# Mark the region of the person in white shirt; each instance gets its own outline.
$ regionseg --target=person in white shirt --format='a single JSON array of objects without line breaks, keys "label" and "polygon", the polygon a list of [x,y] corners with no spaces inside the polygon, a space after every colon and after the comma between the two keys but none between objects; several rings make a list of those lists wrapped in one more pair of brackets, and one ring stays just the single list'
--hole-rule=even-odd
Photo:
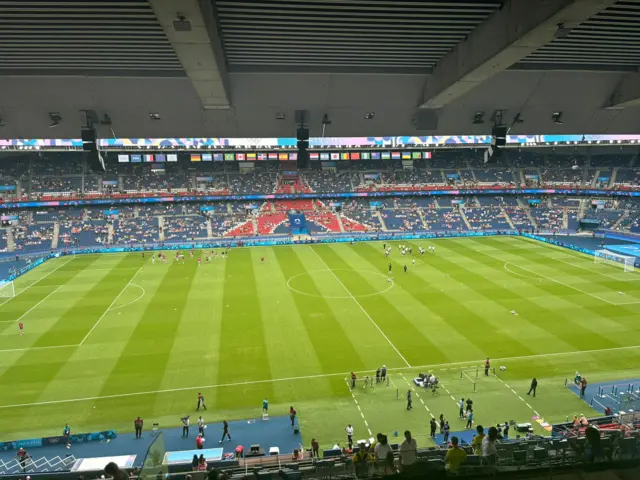
[{"label": "person in white shirt", "polygon": [[406,467],[411,465],[416,462],[417,445],[416,440],[411,437],[411,432],[407,430],[404,433],[405,439],[400,446],[399,451],[400,451],[401,463],[402,467]]},{"label": "person in white shirt", "polygon": [[351,424],[349,424],[345,429],[346,432],[348,437],[348,444],[350,449],[352,448],[353,444],[353,436],[354,430]]},{"label": "person in white shirt", "polygon": [[388,453],[392,451],[390,446],[388,443],[387,436],[379,433],[377,435],[377,442],[374,449],[376,462],[379,465],[386,461]]},{"label": "person in white shirt", "polygon": [[496,427],[489,427],[488,433],[482,441],[482,457],[492,457],[493,462],[495,461],[495,457],[497,454],[496,441],[498,436],[498,432]]}]

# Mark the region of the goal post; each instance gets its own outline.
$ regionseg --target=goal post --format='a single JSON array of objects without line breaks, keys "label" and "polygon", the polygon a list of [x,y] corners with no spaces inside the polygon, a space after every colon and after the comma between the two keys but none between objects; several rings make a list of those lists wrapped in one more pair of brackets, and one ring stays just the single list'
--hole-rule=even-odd
[{"label": "goal post", "polygon": [[636,257],[632,256],[624,255],[620,254],[604,249],[602,250],[596,250],[594,257],[594,263],[603,263],[608,264],[614,266],[622,266],[625,272],[633,272],[635,269],[635,261]]},{"label": "goal post", "polygon": [[15,292],[14,283],[13,281],[0,281],[0,298],[11,298],[15,296]]}]

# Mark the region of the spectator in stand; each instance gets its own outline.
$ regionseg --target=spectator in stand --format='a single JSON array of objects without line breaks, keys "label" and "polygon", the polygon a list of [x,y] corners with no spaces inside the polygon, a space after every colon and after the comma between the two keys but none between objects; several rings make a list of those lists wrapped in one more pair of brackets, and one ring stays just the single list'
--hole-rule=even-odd
[{"label": "spectator in stand", "polygon": [[104,470],[106,475],[107,475],[115,480],[128,480],[128,476],[125,472],[120,469],[116,463],[110,462],[105,466]]},{"label": "spectator in stand", "polygon": [[586,440],[584,454],[586,462],[592,463],[596,461],[596,459],[602,459],[604,456],[604,451],[602,447],[600,433],[598,429],[593,426],[588,426],[585,430],[585,434]]},{"label": "spectator in stand", "polygon": [[394,475],[398,473],[398,471],[395,466],[394,461],[394,456],[392,451],[389,451],[387,454],[384,465],[384,474],[385,476]]},{"label": "spectator in stand", "polygon": [[417,445],[416,440],[412,438],[411,433],[408,429],[404,434],[405,439],[399,447],[402,468],[405,469],[413,465],[416,461]]},{"label": "spectator in stand", "polygon": [[206,471],[207,469],[207,462],[203,454],[202,453],[199,457],[198,462],[198,470],[201,471]]},{"label": "spectator in stand", "polygon": [[377,433],[377,442],[374,449],[376,461],[377,464],[381,464],[386,461],[388,453],[392,451],[390,445],[389,447],[387,436],[380,433]]},{"label": "spectator in stand", "polygon": [[486,459],[489,464],[495,464],[497,453],[497,449],[495,443],[498,437],[498,432],[497,427],[493,426],[488,429],[488,433],[482,441],[481,450],[482,456]]},{"label": "spectator in stand", "polygon": [[460,465],[467,459],[467,454],[463,449],[459,447],[459,440],[457,436],[453,436],[451,439],[451,448],[447,452],[445,456],[445,462],[447,470],[452,473],[457,474],[459,470]]},{"label": "spectator in stand", "polygon": [[482,443],[485,437],[483,426],[479,425],[475,428],[477,433],[473,438],[471,445],[473,449],[475,455],[482,455]]},{"label": "spectator in stand", "polygon": [[198,469],[199,462],[197,454],[195,454],[193,455],[192,464],[192,471],[197,471]]},{"label": "spectator in stand", "polygon": [[355,469],[356,475],[359,478],[363,478],[367,476],[369,468],[370,456],[365,444],[360,442],[358,450],[353,457],[353,461]]}]

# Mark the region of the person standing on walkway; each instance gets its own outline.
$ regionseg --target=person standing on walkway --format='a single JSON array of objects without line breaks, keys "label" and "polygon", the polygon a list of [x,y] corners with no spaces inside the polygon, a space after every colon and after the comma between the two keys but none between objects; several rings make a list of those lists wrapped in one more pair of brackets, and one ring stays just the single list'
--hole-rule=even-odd
[{"label": "person standing on walkway", "polygon": [[182,437],[188,437],[189,433],[190,416],[186,416],[181,418],[182,426]]},{"label": "person standing on walkway", "polygon": [[538,385],[537,379],[534,377],[531,382],[530,388],[527,394],[528,395],[530,395],[533,391],[533,397],[537,396],[536,395],[537,383]]},{"label": "person standing on walkway", "polygon": [[412,394],[410,388],[407,392],[406,396],[407,400],[407,410],[412,410]]},{"label": "person standing on walkway", "polygon": [[198,429],[198,433],[202,435],[204,438],[205,434],[205,429],[206,425],[201,415],[198,419],[197,423]]},{"label": "person standing on walkway", "polygon": [[490,360],[487,356],[485,363],[485,376],[489,376],[490,364]]},{"label": "person standing on walkway", "polygon": [[137,439],[141,438],[142,435],[143,421],[141,417],[137,417],[135,421],[134,420],[135,434],[135,438]]},{"label": "person standing on walkway", "polygon": [[472,428],[473,420],[473,411],[472,409],[467,412],[467,421],[466,428]]},{"label": "person standing on walkway", "polygon": [[221,443],[224,441],[225,437],[228,437],[228,441],[232,441],[229,431],[229,426],[227,421],[225,420],[223,420],[223,432],[221,440],[218,442]]},{"label": "person standing on walkway", "polygon": [[290,409],[289,414],[291,423],[291,427],[294,427],[297,413],[293,406],[291,406]]},{"label": "person standing on walkway", "polygon": [[464,418],[464,410],[465,400],[466,399],[462,398],[461,399],[458,405],[459,405],[459,418]]},{"label": "person standing on walkway", "polygon": [[437,428],[437,424],[435,418],[432,417],[430,421],[430,436],[432,439],[436,437],[435,436]]},{"label": "person standing on walkway", "polygon": [[71,430],[69,424],[67,423],[64,428],[63,431],[63,435],[65,439],[66,443],[66,448],[69,449],[71,448],[71,440],[70,436]]},{"label": "person standing on walkway", "polygon": [[351,449],[353,445],[353,436],[354,430],[351,424],[348,424],[348,425],[345,430],[347,434],[348,440],[349,449]]},{"label": "person standing on walkway", "polygon": [[443,430],[443,443],[446,445],[448,442],[450,431],[450,427],[448,421],[445,421],[444,427]]}]

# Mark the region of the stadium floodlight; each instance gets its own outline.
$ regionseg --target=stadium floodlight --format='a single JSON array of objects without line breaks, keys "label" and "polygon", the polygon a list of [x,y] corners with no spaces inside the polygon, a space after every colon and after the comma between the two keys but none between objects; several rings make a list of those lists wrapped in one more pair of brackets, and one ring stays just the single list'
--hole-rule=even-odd
[{"label": "stadium floodlight", "polygon": [[0,298],[11,298],[15,296],[15,292],[14,283],[13,281],[1,281],[0,284]]},{"label": "stadium floodlight", "polygon": [[624,255],[613,252],[605,249],[601,249],[596,251],[595,250],[594,263],[605,263],[609,264],[613,266],[622,266],[625,272],[635,272],[635,261],[636,257],[632,256]]}]

